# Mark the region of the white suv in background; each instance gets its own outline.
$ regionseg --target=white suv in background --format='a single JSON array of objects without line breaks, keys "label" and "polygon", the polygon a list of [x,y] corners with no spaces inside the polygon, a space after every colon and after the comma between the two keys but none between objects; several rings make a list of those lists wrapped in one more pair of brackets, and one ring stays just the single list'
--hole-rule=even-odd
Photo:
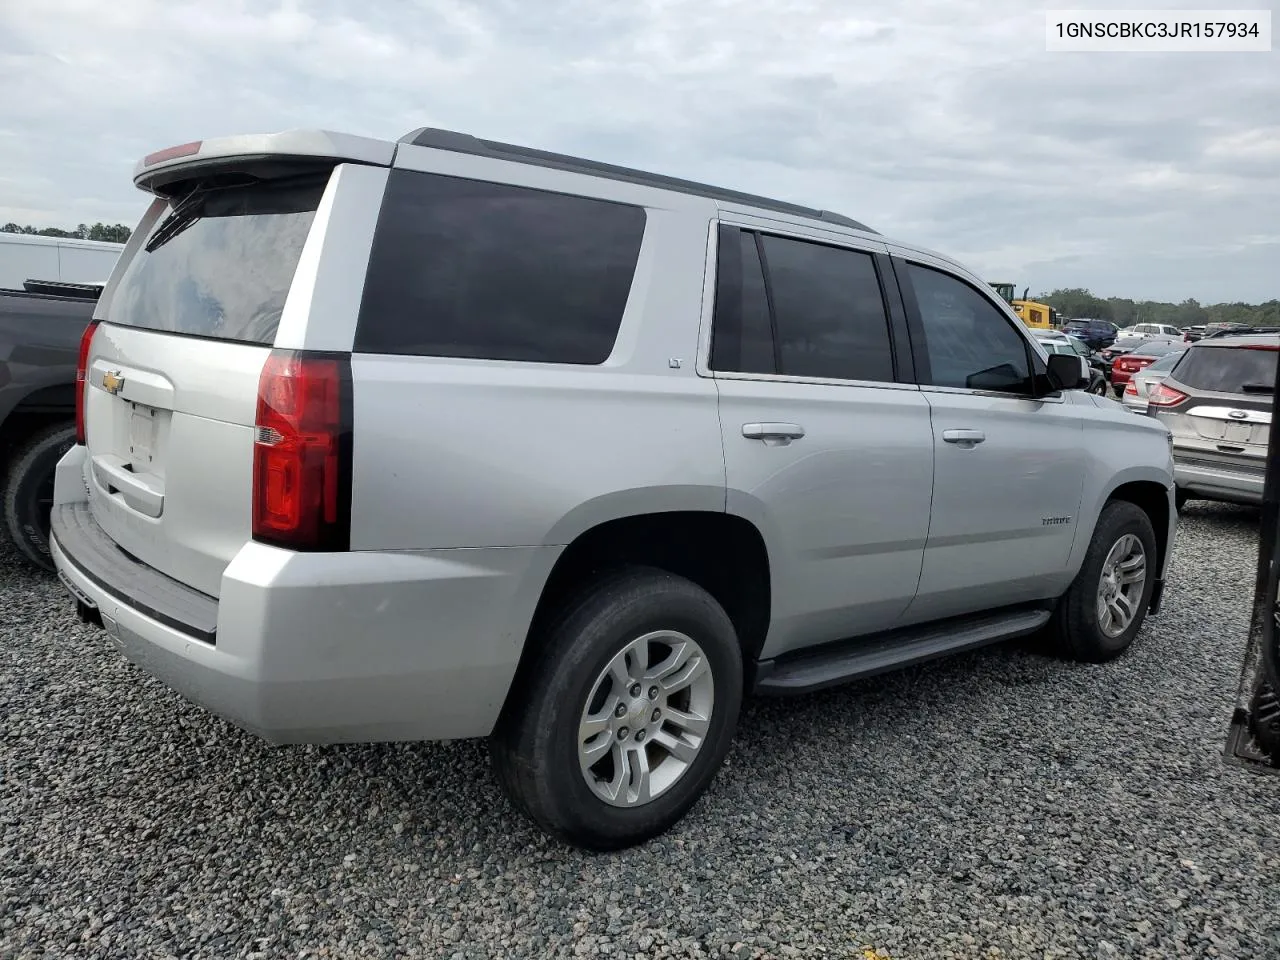
[{"label": "white suv in background", "polygon": [[80,352],[80,441],[57,467],[51,553],[84,618],[99,620],[131,660],[201,705],[274,742],[318,742],[491,737],[496,773],[516,805],[553,834],[596,850],[635,843],[668,828],[701,796],[728,750],[745,693],[796,694],[1043,629],[1070,657],[1101,662],[1124,652],[1159,599],[1175,533],[1169,430],[1079,389],[1089,382],[1082,358],[1046,352],[981,278],[949,258],[893,240],[838,214],[428,128],[393,143],[308,130],[189,143],[147,157],[134,180],[155,196],[110,279]]},{"label": "white suv in background", "polygon": [[1183,338],[1183,330],[1173,325],[1150,323],[1138,323],[1121,332],[1123,336],[1146,337],[1171,337],[1179,339]]}]

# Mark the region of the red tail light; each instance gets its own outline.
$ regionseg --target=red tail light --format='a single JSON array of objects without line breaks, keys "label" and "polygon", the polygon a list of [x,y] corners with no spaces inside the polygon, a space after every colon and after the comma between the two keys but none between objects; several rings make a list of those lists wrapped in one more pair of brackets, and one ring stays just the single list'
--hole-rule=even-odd
[{"label": "red tail light", "polygon": [[1153,387],[1148,394],[1148,404],[1156,406],[1170,406],[1175,405],[1187,399],[1187,395],[1161,383]]},{"label": "red tail light", "polygon": [[345,355],[279,350],[271,352],[260,376],[253,461],[252,532],[256,540],[296,550],[317,551],[343,551],[349,549],[351,464],[351,382],[349,358]]},{"label": "red tail light", "polygon": [[79,345],[75,383],[76,395],[75,417],[76,429],[76,443],[83,446],[86,442],[85,410],[88,364],[92,339],[98,326],[98,320],[91,320],[84,330]]},{"label": "red tail light", "polygon": [[1136,381],[1131,379],[1126,385],[1124,390],[1124,394],[1127,395],[1137,396],[1137,390]]}]

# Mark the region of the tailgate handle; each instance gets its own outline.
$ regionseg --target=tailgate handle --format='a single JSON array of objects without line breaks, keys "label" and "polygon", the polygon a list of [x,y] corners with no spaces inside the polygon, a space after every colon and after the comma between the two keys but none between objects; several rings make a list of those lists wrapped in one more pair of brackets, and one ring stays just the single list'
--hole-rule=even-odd
[{"label": "tailgate handle", "polygon": [[91,460],[95,477],[99,485],[111,492],[119,492],[127,505],[138,512],[157,519],[163,511],[164,495],[156,479],[150,475],[133,473],[121,458],[100,454]]}]

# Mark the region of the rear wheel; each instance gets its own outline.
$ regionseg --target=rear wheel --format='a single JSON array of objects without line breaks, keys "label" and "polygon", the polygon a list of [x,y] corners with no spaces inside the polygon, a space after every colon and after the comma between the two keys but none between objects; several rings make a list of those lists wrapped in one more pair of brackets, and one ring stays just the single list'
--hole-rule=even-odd
[{"label": "rear wheel", "polygon": [[1106,662],[1127,650],[1144,621],[1154,587],[1157,568],[1157,553],[1153,526],[1147,514],[1134,504],[1124,501],[1111,501],[1102,511],[1079,574],[1058,605],[1053,626],[1060,650],[1073,659],[1088,662]]},{"label": "rear wheel", "polygon": [[50,512],[53,500],[54,472],[58,461],[75,444],[75,428],[73,424],[59,424],[36,433],[15,453],[4,478],[3,503],[4,521],[12,542],[26,559],[37,567],[48,570],[53,568],[49,545]]},{"label": "rear wheel", "polygon": [[492,738],[491,750],[497,778],[516,806],[548,832],[570,843],[593,850],[621,849],[659,835],[680,819],[701,797],[728,751],[741,704],[743,672],[736,632],[723,609],[706,591],[684,578],[648,568],[624,571],[593,584],[567,605],[564,614],[542,634],[536,665],[517,678],[512,698]]}]

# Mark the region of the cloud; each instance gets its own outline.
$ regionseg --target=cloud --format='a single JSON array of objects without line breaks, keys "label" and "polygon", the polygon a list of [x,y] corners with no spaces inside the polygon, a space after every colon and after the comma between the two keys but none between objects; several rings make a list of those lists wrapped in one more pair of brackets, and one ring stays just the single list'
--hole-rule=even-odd
[{"label": "cloud", "polygon": [[1141,298],[1257,301],[1276,297],[1280,211],[1280,75],[1268,54],[1047,54],[1042,13],[1010,0],[856,4],[832,0],[636,0],[622,5],[586,0],[405,0],[380,4],[351,0],[224,1],[182,0],[46,0],[0,6],[0,71],[8,79],[0,114],[0,219],[56,224],[137,219],[144,203],[129,181],[134,162],[151,149],[201,137],[309,126],[394,138],[419,125],[433,125],[710,182],[844,212],[887,233],[955,255],[986,275],[1039,290],[1068,285]]}]

